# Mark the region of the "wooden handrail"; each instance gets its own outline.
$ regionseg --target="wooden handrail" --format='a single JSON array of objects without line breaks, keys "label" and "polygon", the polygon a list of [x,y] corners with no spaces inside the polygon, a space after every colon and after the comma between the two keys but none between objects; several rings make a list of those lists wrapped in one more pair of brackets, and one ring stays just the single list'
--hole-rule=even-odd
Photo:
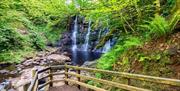
[{"label": "wooden handrail", "polygon": [[38,75],[39,74],[48,70],[50,70],[50,67],[45,68],[43,69],[38,71]]},{"label": "wooden handrail", "polygon": [[[80,79],[93,80],[97,82],[105,84],[110,86],[119,88],[127,90],[140,91],[151,91],[149,90],[132,86],[124,84],[121,84],[119,83],[106,80],[100,79],[93,77],[81,75],[80,72],[82,70],[91,72],[96,73],[96,72],[105,74],[109,74],[119,76],[125,78],[138,80],[151,82],[170,85],[176,86],[180,86],[180,80],[176,79],[162,78],[158,77],[150,76],[135,74],[128,73],[122,72],[118,72],[106,70],[97,69],[93,68],[88,68],[75,66],[65,65],[60,65],[58,66],[54,66],[48,67],[39,71],[36,71],[32,81],[31,80],[31,85],[29,87],[27,91],[37,91],[37,90],[42,88],[47,85],[49,85],[55,82],[64,81],[68,86],[68,82],[77,84],[80,86],[78,87],[79,89],[81,85],[82,86],[98,91],[107,91],[105,90],[91,85],[85,84],[87,83],[80,82]],[[65,75],[65,79],[63,80],[53,80],[53,76],[56,75],[60,75],[58,74],[63,74]],[[38,81],[45,78],[49,78],[47,77],[51,77],[49,81],[42,85],[38,86]],[[52,71],[47,75],[43,77],[39,78],[38,79],[38,74],[42,73],[49,70],[50,71]],[[61,73],[53,73],[52,70],[59,70],[61,69],[65,69],[65,72]],[[78,80],[71,80],[69,77],[68,79],[68,75],[74,76],[77,77]],[[76,71],[76,73],[74,73],[67,71],[70,69],[75,69]]]},{"label": "wooden handrail", "polygon": [[39,86],[38,85],[38,89],[40,89],[46,86],[47,85],[48,85],[52,82],[50,81],[47,82]]},{"label": "wooden handrail", "polygon": [[47,75],[42,77],[37,80],[41,80],[49,77],[51,74],[49,74]]},{"label": "wooden handrail", "polygon": [[85,83],[80,82],[75,80],[67,79],[65,79],[65,81],[77,84],[90,89],[97,91],[108,91],[106,90],[105,90],[101,88],[90,85],[89,85]]},{"label": "wooden handrail", "polygon": [[98,82],[111,86],[126,90],[133,91],[152,91],[150,90],[144,89],[136,87],[123,84],[121,84],[119,83],[106,80],[96,78],[87,76],[85,76],[73,73],[64,73],[66,74],[78,77],[88,80],[93,80],[97,82]]},{"label": "wooden handrail", "polygon": [[53,77],[55,75],[61,75],[65,73],[63,72],[55,72],[57,73],[52,73]]},{"label": "wooden handrail", "polygon": [[75,66],[65,65],[65,67],[74,69],[79,70],[83,70],[93,72],[95,73],[96,72],[108,74],[120,76],[121,77],[134,79],[139,80],[151,82],[170,85],[176,86],[180,86],[180,80],[174,79],[165,78],[150,76],[135,74],[127,73],[123,72],[119,72],[104,70],[92,68],[88,68]]},{"label": "wooden handrail", "polygon": [[53,70],[57,70],[66,68],[65,67],[65,65],[59,65],[55,66],[53,66],[49,67]]},{"label": "wooden handrail", "polygon": [[[53,80],[51,76],[56,75],[58,75],[55,73],[50,73],[47,75],[43,77],[39,78],[38,79],[38,74],[42,73],[49,70],[50,71],[58,69],[62,69],[66,66],[62,65],[57,65],[59,66],[54,66],[48,67],[38,71],[36,71],[33,77],[33,80],[32,80],[30,85],[27,91],[36,91],[41,88],[42,88],[47,85],[53,82]],[[51,77],[50,80],[51,81],[47,81],[49,82],[42,85],[39,87],[38,86],[38,81],[42,79],[47,78],[47,77]],[[63,73],[58,73],[58,74],[62,74]]]}]

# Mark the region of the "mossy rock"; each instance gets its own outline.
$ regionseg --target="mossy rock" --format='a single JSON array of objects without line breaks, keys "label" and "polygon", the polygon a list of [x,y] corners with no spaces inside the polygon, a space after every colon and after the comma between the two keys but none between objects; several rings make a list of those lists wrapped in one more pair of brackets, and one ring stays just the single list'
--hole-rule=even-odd
[{"label": "mossy rock", "polygon": [[105,36],[101,39],[99,43],[95,48],[97,49],[103,46],[104,44],[105,46],[106,40],[107,42],[110,38],[111,39],[118,34],[118,31],[117,30],[113,30],[111,31]]}]

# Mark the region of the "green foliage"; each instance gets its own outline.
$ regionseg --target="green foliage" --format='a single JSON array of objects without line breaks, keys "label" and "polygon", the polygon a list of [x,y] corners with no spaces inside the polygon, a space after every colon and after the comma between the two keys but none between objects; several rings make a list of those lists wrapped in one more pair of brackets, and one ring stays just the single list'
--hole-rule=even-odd
[{"label": "green foliage", "polygon": [[124,42],[124,45],[123,46],[127,48],[135,46],[140,46],[142,43],[138,37],[130,37],[132,36],[128,37],[127,38]]},{"label": "green foliage", "polygon": [[25,41],[23,37],[13,29],[0,29],[0,52],[11,50],[22,49],[25,43]]},{"label": "green foliage", "polygon": [[[86,83],[90,85],[93,85],[98,87],[102,87],[102,84],[94,81],[92,80],[87,80],[87,82]],[[102,78],[102,74],[101,73],[97,73],[96,72],[95,77],[101,79]]]},{"label": "green foliage", "polygon": [[[142,43],[141,39],[137,37],[128,36],[127,38],[127,36],[123,39],[119,39],[118,42],[113,49],[109,52],[105,54],[103,54],[103,55],[99,60],[98,58],[98,62],[97,67],[101,69],[110,70],[112,70],[113,66],[114,63],[118,60],[119,60],[121,53],[122,53],[132,47],[136,46],[140,46]],[[129,61],[125,60],[124,63],[125,61],[125,63]]]},{"label": "green foliage", "polygon": [[152,17],[152,21],[148,21],[147,24],[143,25],[140,26],[148,30],[149,37],[154,37],[152,38],[157,37],[166,36],[168,34],[172,33],[173,30],[177,23],[178,23],[179,19],[178,12],[176,12],[171,19],[167,20],[163,17],[158,15],[156,15],[153,19]]},{"label": "green foliage", "polygon": [[37,34],[33,34],[29,35],[29,36],[31,43],[32,47],[33,47],[38,50],[43,50],[45,47],[45,40],[44,42],[45,37],[44,39],[41,35]]},{"label": "green foliage", "polygon": [[138,25],[142,24],[142,21],[145,20],[149,20],[149,17],[154,15],[155,12],[153,8],[155,7],[152,5],[154,2],[154,0],[149,1],[139,0],[128,0],[124,1],[112,0],[104,1],[106,0],[99,0],[95,2],[90,2],[94,4],[88,7],[90,8],[88,8],[86,7],[85,9],[82,7],[84,11],[81,12],[81,14],[86,16],[87,18],[91,18],[94,22],[96,26],[107,27],[111,29],[109,30],[118,30],[120,34],[120,32],[127,32],[125,33],[139,31],[139,29]]},{"label": "green foliage", "polygon": [[180,19],[180,11],[177,11],[172,14],[170,20],[169,18],[169,23],[170,31],[173,31],[176,26],[178,23]]},{"label": "green foliage", "polygon": [[157,61],[161,59],[161,55],[159,54],[154,55],[147,56],[141,55],[137,55],[139,56],[139,60],[137,61],[143,62],[153,60],[153,61]]},{"label": "green foliage", "polygon": [[163,36],[170,33],[171,32],[167,21],[165,20],[166,19],[160,16],[155,16],[155,18],[151,19],[153,20],[147,23],[149,24],[143,25],[141,26],[145,28],[149,31],[149,35],[154,37],[158,37]]},{"label": "green foliage", "polygon": [[5,51],[0,53],[0,62],[13,63],[18,63],[22,61],[22,60],[28,56],[34,56],[35,54],[34,50],[35,52],[35,50],[31,48],[27,47],[22,50],[19,50],[15,49],[17,50],[13,50]]},{"label": "green foliage", "polygon": [[[1,50],[0,59],[1,61],[10,62],[8,61],[16,62],[11,60],[12,59],[17,57],[17,61],[18,60],[22,58],[26,51],[27,53],[29,52],[24,50],[28,49],[32,50],[34,49],[39,50],[43,50],[45,47],[47,43],[55,43],[60,37],[61,32],[65,30],[67,26],[67,21],[69,17],[73,16],[79,12],[79,9],[77,9],[74,0],[72,3],[66,4],[66,0],[46,0],[48,1],[40,0],[1,0],[0,3],[0,40],[0,52]],[[21,33],[22,30],[25,33]],[[23,54],[19,53],[22,52]]]},{"label": "green foliage", "polygon": [[167,16],[171,13],[172,9],[172,7],[173,9],[176,3],[176,0],[167,0],[163,2],[161,3],[163,3],[162,7],[162,11],[164,16]]}]

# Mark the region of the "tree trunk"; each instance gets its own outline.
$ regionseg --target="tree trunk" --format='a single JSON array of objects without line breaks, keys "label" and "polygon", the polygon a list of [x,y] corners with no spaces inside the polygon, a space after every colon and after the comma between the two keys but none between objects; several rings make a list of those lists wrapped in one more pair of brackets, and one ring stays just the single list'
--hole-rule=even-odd
[{"label": "tree trunk", "polygon": [[160,0],[155,0],[155,3],[154,1],[156,8],[155,15],[160,15]]}]

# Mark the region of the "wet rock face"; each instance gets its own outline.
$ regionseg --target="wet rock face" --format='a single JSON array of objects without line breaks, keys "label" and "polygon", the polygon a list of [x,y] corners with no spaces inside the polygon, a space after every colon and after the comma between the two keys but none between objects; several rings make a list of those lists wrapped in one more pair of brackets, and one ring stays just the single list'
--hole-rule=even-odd
[{"label": "wet rock face", "polygon": [[[63,34],[62,33],[62,38],[60,40],[57,45],[59,47],[61,47],[63,52],[70,50],[72,46],[72,31],[69,31],[67,32]],[[89,38],[90,36],[89,43],[89,47],[90,51],[92,51],[98,43],[97,40],[98,42],[98,32],[97,31],[93,31],[91,32]],[[81,31],[83,30],[78,30],[77,39],[77,44],[78,48],[81,48],[85,41],[85,38],[87,31],[86,32],[87,28],[82,28],[86,30]]]},{"label": "wet rock face", "polygon": [[90,62],[89,61],[85,62],[82,66],[83,67],[96,68],[97,61],[94,61]]},{"label": "wet rock face", "polygon": [[[60,39],[57,44],[58,47],[62,47],[63,51],[66,51],[71,50],[72,44],[73,44],[72,41],[73,43],[72,38],[72,33],[73,35],[75,21],[74,21],[76,17],[71,17],[73,18],[70,18],[69,24],[68,31],[67,31],[63,33],[61,38]],[[78,16],[77,17],[77,28],[78,26],[77,33],[77,42],[76,40],[78,48],[79,49],[81,49],[83,45],[84,43],[85,45],[85,41],[88,29],[88,22],[85,22],[85,21],[84,17]],[[99,30],[91,30],[89,37],[89,49],[91,52],[93,48],[94,49],[97,44],[96,40],[97,42],[98,40]]]},{"label": "wet rock face", "polygon": [[[62,35],[62,36],[58,42],[56,46],[61,47],[62,47],[63,51],[62,49],[63,52],[71,50],[73,45],[73,34],[74,30],[77,30],[76,39],[76,44],[78,48],[78,50],[83,50],[83,46],[85,45],[87,39],[86,37],[87,33],[89,35],[88,40],[88,49],[86,50],[93,52],[91,51],[95,51],[97,50],[98,52],[98,49],[96,49],[98,45],[101,44],[103,44],[99,47],[98,47],[100,50],[104,47],[106,42],[109,40],[111,40],[111,46],[115,45],[116,39],[115,37],[119,34],[117,33],[113,34],[114,32],[113,33],[107,28],[100,27],[96,29],[91,28],[90,33],[88,33],[89,25],[88,25],[89,23],[85,21],[85,19],[83,17],[79,16],[77,16],[77,21],[75,24],[76,17],[74,17],[70,18],[68,29],[68,31],[64,32]],[[77,29],[74,28],[76,24],[77,28]],[[91,25],[90,27],[92,27]]]},{"label": "wet rock face", "polygon": [[[0,91],[7,91],[7,89],[10,89],[11,87],[10,81],[7,80],[1,83],[0,83]],[[9,91],[9,90],[8,91]]]},{"label": "wet rock face", "polygon": [[59,46],[70,45],[71,45],[71,33],[67,32],[66,32],[61,35],[63,35],[59,42]]}]

